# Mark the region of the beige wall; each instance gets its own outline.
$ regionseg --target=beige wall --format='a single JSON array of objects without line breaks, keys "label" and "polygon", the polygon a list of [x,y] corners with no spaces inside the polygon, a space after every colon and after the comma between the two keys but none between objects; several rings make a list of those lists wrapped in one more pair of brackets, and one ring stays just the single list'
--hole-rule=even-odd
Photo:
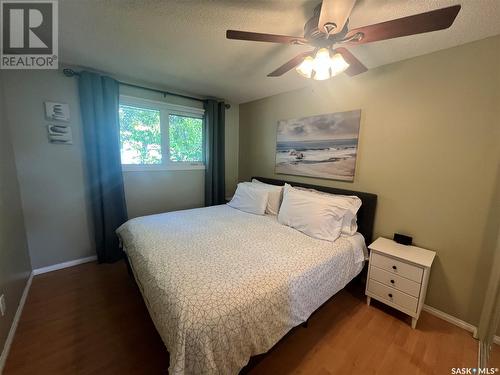
[{"label": "beige wall", "polygon": [[[94,255],[91,215],[86,197],[82,136],[80,117],[77,78],[68,78],[58,71],[9,71],[3,73],[7,95],[6,100],[8,109],[7,113],[12,134],[12,140],[15,153],[30,252],[33,267],[37,268]],[[133,217],[172,210],[202,206],[204,201],[204,170],[188,171],[126,172],[124,176],[125,190],[129,216]],[[55,145],[48,143],[44,113],[44,100],[68,103],[70,107],[73,136],[73,145]],[[237,180],[238,120],[238,105],[226,112],[227,120],[226,126],[227,148],[226,183],[229,191],[233,190]],[[200,102],[171,97],[165,98],[160,94],[122,86],[121,93],[157,100],[166,100],[174,104],[202,106]]]},{"label": "beige wall", "polygon": [[[370,192],[378,194],[379,200],[375,225],[375,236],[390,236],[397,231],[413,235],[415,244],[437,251],[438,255],[433,266],[426,303],[469,322],[477,325],[488,277],[488,266],[494,249],[485,234],[492,220],[489,215],[500,152],[500,80],[498,67],[500,63],[500,36],[484,40],[371,70],[352,79],[344,75],[327,82],[310,82],[307,88],[240,105],[240,142],[239,177],[243,180],[255,175],[293,180]],[[362,109],[358,159],[354,183],[349,183],[273,174],[277,120],[354,109]]]},{"label": "beige wall", "polygon": [[500,227],[500,163],[497,170],[496,186],[491,206],[489,207],[486,232],[483,242],[483,248],[488,249],[488,253],[492,256],[486,255],[487,262],[484,269],[490,271],[485,273],[489,275],[489,281],[486,289],[484,302],[478,329],[478,335],[481,340],[491,342],[495,333],[500,336],[500,326],[497,325],[500,321]]},{"label": "beige wall", "polygon": [[[22,212],[17,176],[9,129],[5,116],[5,109],[3,97],[3,73],[0,73],[0,295],[4,293],[7,309],[6,316],[0,318],[0,354],[2,351],[22,294],[31,270],[31,266],[28,251],[28,247],[25,232],[24,220]],[[2,364],[0,361],[0,373]]]},{"label": "beige wall", "polygon": [[128,214],[129,218],[177,210],[200,207],[204,206],[204,170],[194,170],[190,171],[156,171],[124,172],[124,183]]},{"label": "beige wall", "polygon": [[225,157],[226,197],[232,197],[236,188],[238,180],[239,145],[239,105],[235,104],[232,104],[230,109],[226,110],[225,133]]}]

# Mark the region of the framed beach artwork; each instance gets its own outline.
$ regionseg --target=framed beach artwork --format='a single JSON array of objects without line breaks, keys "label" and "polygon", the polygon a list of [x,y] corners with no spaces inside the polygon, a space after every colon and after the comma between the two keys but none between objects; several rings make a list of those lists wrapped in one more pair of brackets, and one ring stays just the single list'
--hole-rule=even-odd
[{"label": "framed beach artwork", "polygon": [[361,110],[350,111],[319,115],[308,117],[278,121],[277,130],[275,173],[280,174],[285,174],[346,181],[354,181]]}]

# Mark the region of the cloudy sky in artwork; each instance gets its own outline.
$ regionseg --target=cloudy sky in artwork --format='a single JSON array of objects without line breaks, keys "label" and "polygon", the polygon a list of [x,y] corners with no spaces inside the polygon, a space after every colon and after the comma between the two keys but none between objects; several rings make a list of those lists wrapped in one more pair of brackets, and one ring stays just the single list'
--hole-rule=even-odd
[{"label": "cloudy sky in artwork", "polygon": [[277,142],[296,141],[323,140],[340,139],[347,139],[358,138],[361,110],[354,110],[356,111],[341,112],[330,114],[326,114],[296,119],[282,120],[278,121],[277,134]]}]

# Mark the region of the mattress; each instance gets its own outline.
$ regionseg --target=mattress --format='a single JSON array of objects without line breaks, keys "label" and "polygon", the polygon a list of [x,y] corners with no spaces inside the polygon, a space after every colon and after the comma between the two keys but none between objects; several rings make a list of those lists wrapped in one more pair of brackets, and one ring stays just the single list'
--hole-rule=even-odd
[{"label": "mattress", "polygon": [[343,287],[361,271],[367,250],[361,235],[340,238],[333,243],[312,238],[278,223],[275,216],[262,216],[249,214],[225,205],[141,217],[130,220],[117,230],[126,251],[138,284],[152,319],[170,354],[169,374],[236,374],[247,364],[250,357],[268,351],[292,328],[306,321],[313,312]]}]

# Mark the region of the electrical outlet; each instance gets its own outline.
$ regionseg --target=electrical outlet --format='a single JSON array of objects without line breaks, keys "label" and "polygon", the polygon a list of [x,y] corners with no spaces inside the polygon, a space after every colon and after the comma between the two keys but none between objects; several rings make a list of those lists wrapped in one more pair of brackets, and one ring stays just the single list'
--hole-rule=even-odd
[{"label": "electrical outlet", "polygon": [[4,316],[6,312],[6,308],[5,295],[2,294],[0,297],[0,310],[1,316]]}]

